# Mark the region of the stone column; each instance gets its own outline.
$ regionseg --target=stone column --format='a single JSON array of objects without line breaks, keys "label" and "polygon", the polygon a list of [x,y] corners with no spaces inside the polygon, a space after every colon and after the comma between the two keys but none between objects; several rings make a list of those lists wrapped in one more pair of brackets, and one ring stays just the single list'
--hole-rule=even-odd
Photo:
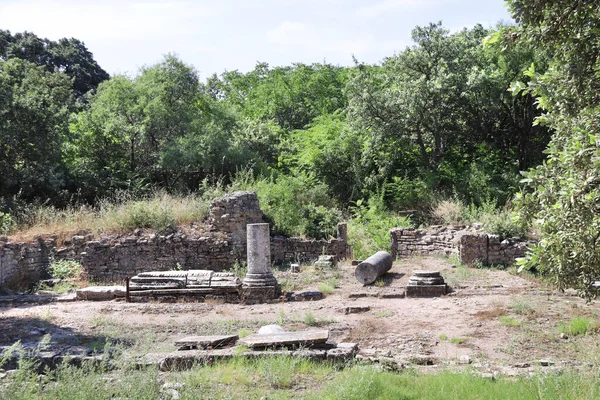
[{"label": "stone column", "polygon": [[253,287],[276,286],[277,282],[272,273],[271,266],[269,223],[260,223],[256,224],[247,224],[247,273],[243,281],[243,285],[247,287]]}]

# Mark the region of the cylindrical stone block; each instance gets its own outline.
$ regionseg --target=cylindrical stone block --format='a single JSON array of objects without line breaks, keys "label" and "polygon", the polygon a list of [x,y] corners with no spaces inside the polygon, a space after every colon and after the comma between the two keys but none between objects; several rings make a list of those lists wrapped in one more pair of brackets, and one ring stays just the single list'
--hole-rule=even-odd
[{"label": "cylindrical stone block", "polygon": [[393,261],[392,255],[384,251],[379,251],[362,262],[355,268],[355,278],[361,283],[366,285],[375,282],[376,279],[384,274],[391,269]]},{"label": "cylindrical stone block", "polygon": [[243,283],[246,286],[269,286],[276,285],[277,282],[272,273],[271,266],[269,223],[260,223],[258,224],[247,224],[247,273]]}]

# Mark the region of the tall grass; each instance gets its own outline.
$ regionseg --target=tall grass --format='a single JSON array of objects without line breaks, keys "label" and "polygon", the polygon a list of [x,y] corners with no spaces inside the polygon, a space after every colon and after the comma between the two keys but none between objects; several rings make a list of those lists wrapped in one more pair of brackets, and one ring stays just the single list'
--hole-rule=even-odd
[{"label": "tall grass", "polygon": [[202,221],[208,216],[210,203],[214,197],[224,194],[226,190],[221,186],[207,186],[199,194],[182,195],[178,196],[169,194],[164,191],[158,191],[144,198],[134,198],[124,192],[117,193],[112,198],[102,199],[94,207],[87,205],[72,205],[62,209],[51,206],[41,205],[30,205],[28,209],[21,212],[16,227],[13,231],[13,235],[28,237],[41,233],[60,232],[70,232],[82,229],[89,229],[97,233],[112,233],[130,231],[137,228],[149,228],[159,231],[164,231],[176,225],[182,225],[197,221]]},{"label": "tall grass", "polygon": [[461,201],[455,198],[439,201],[432,210],[432,214],[438,222],[451,225],[471,225],[475,223],[481,223],[485,231],[489,233],[498,235],[503,238],[516,237],[524,237],[527,233],[527,227],[516,220],[515,214],[510,207],[506,207],[498,208],[494,200],[489,199],[478,206],[474,204],[466,205]]},{"label": "tall grass", "polygon": [[3,379],[0,388],[0,398],[9,400],[46,398],[51,399],[146,399],[169,398],[194,399],[257,398],[357,399],[441,399],[513,399],[517,400],[542,399],[571,399],[576,400],[597,399],[600,394],[600,382],[594,376],[597,371],[584,372],[570,371],[559,373],[539,373],[530,377],[490,379],[479,377],[470,372],[454,373],[446,371],[422,374],[414,372],[393,373],[369,366],[349,365],[342,371],[330,364],[283,356],[249,359],[239,357],[209,365],[199,364],[186,371],[161,373],[154,367],[135,368],[123,358],[113,359],[111,370],[108,363],[86,362],[78,367],[64,363],[53,370],[45,370],[42,375],[33,360],[23,362],[15,373]]}]

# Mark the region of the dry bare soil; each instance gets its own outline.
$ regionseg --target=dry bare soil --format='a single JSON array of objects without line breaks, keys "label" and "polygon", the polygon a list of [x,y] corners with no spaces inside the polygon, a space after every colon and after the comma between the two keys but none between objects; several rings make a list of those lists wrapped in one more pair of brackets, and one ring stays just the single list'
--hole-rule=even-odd
[{"label": "dry bare soil", "polygon": [[[364,287],[353,278],[354,267],[344,264],[334,270],[320,271],[306,265],[300,274],[277,271],[276,276],[286,289],[298,292],[327,284],[336,288],[322,300],[251,305],[195,303],[126,303],[118,300],[107,302],[74,302],[39,304],[0,303],[0,346],[7,346],[20,339],[25,346],[33,346],[46,334],[52,335],[52,347],[74,354],[102,348],[107,341],[120,343],[133,355],[174,350],[174,340],[189,335],[240,333],[252,333],[264,324],[280,324],[287,330],[301,330],[316,326],[329,329],[331,342],[358,342],[363,358],[390,360],[400,365],[415,365],[422,369],[449,368],[453,369],[474,368],[484,372],[497,372],[510,375],[526,373],[544,364],[552,368],[585,366],[597,362],[598,347],[596,332],[600,318],[596,302],[587,302],[571,293],[560,293],[532,278],[515,275],[504,270],[455,267],[446,258],[413,258],[396,262],[391,271],[374,285]],[[403,298],[398,296],[414,269],[440,269],[453,292],[438,298]],[[563,333],[573,317],[590,323],[585,334]],[[347,314],[348,306],[363,312]]]}]

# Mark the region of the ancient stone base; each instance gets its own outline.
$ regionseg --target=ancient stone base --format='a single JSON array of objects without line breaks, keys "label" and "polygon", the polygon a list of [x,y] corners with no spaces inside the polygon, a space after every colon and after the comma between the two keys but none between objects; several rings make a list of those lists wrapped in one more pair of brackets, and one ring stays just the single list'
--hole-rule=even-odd
[{"label": "ancient stone base", "polygon": [[447,284],[441,285],[407,285],[405,293],[406,297],[436,297],[441,296],[446,294],[447,290]]},{"label": "ancient stone base", "polygon": [[280,285],[275,285],[271,286],[258,286],[250,287],[246,286],[242,287],[241,292],[241,301],[247,304],[251,304],[266,303],[272,302],[280,297],[282,293]]}]

